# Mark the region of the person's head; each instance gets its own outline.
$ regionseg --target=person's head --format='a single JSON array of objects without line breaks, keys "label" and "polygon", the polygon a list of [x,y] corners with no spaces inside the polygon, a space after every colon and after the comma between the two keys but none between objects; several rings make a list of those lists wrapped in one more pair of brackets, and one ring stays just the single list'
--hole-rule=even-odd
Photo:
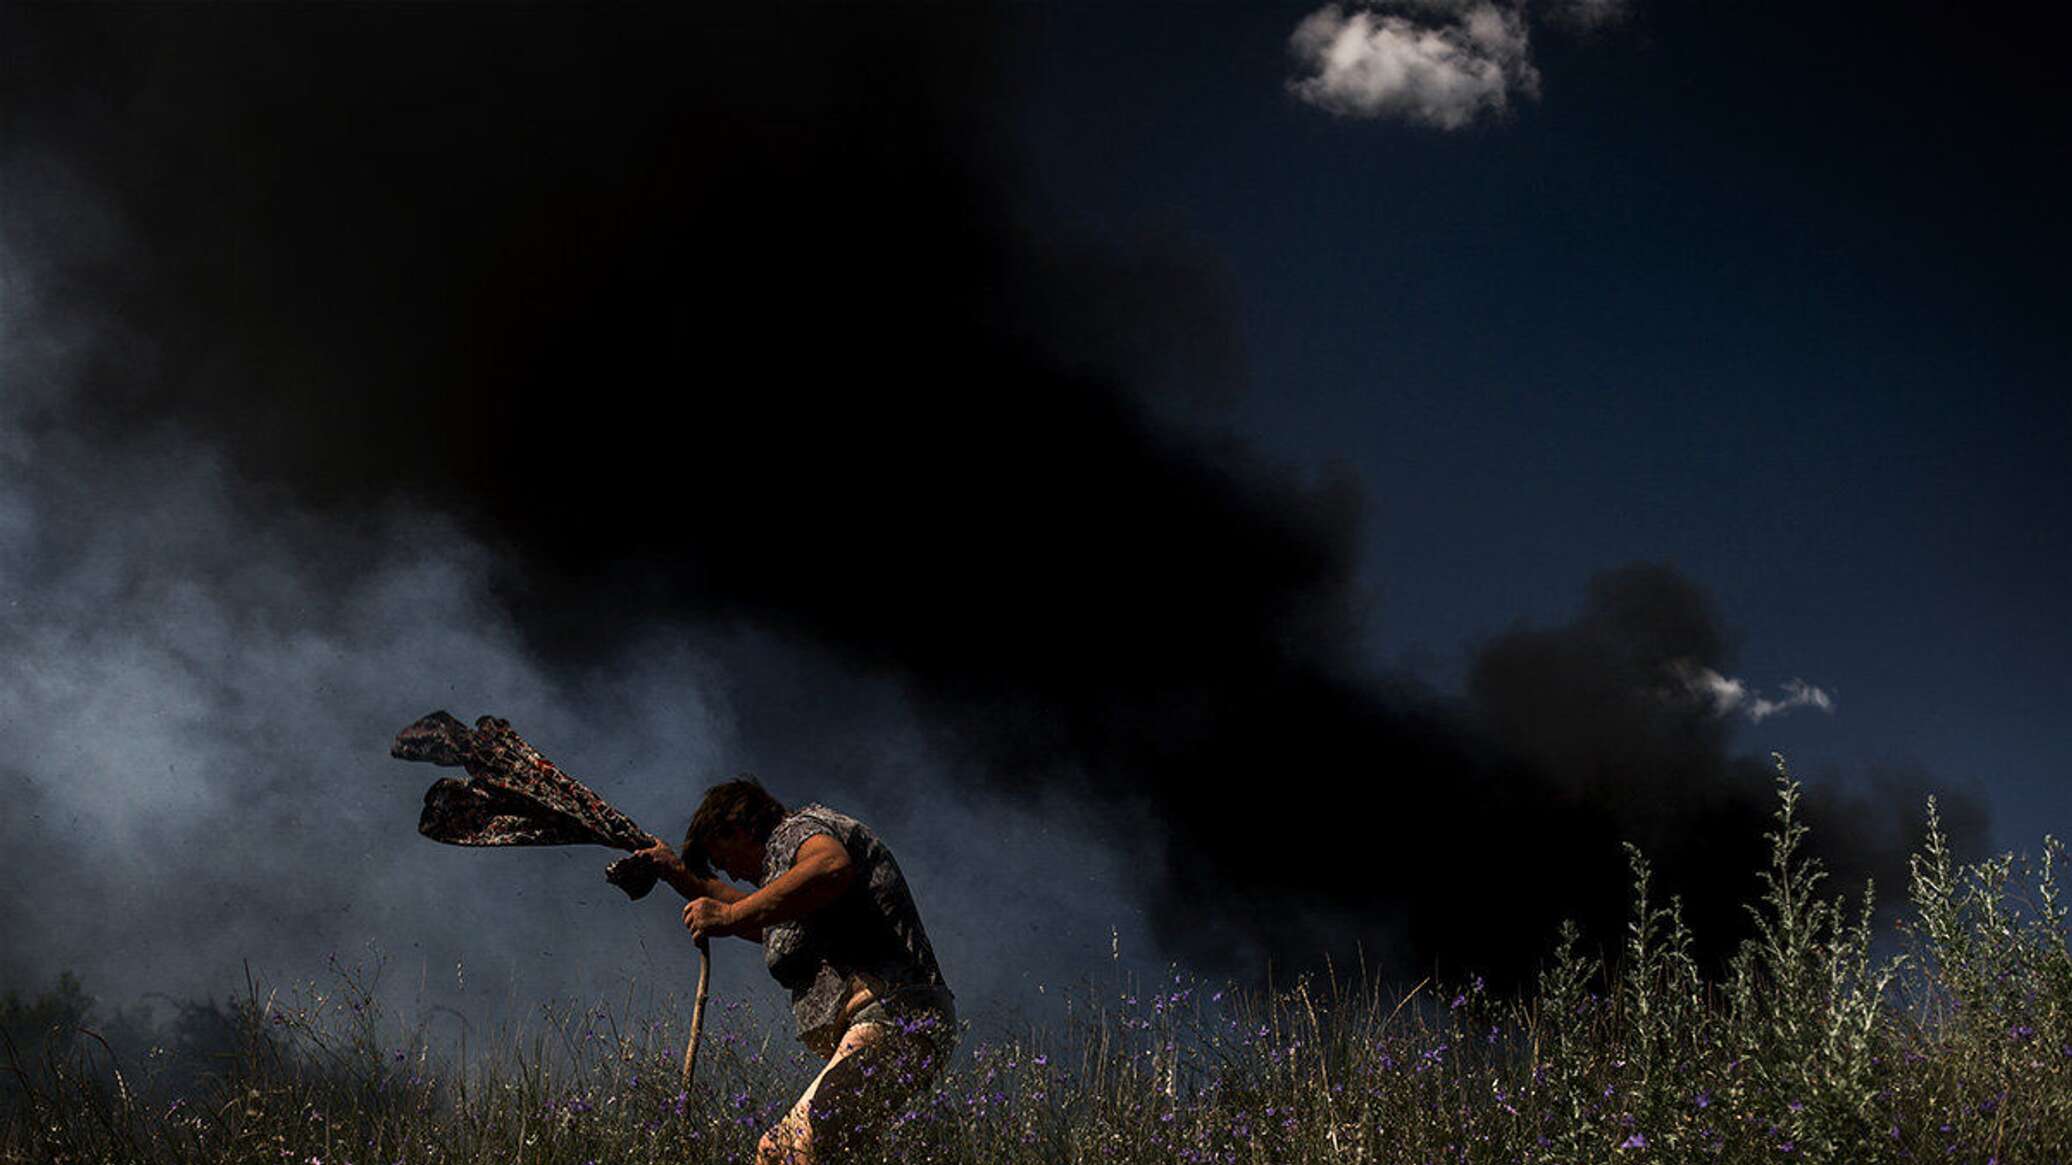
[{"label": "person's head", "polygon": [[694,814],[684,839],[683,858],[687,866],[708,873],[715,864],[734,880],[752,881],[761,875],[764,846],[771,833],[786,814],[786,809],[751,776],[745,776],[710,787]]}]

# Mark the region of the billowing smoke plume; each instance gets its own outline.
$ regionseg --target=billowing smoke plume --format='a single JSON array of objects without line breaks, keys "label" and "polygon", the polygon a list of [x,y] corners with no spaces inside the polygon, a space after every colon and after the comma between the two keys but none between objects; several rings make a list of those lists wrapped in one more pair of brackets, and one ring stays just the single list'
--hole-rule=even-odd
[{"label": "billowing smoke plume", "polygon": [[[843,153],[876,142],[853,177],[885,208],[882,265],[848,270],[820,291],[898,312],[866,285],[897,276],[897,252],[954,225],[946,110],[935,88],[916,96],[900,29],[819,15],[821,34],[789,36],[790,18],[719,27],[561,12],[6,12],[8,89],[0,407],[0,796],[0,843],[10,857],[0,909],[0,984],[31,988],[68,965],[111,1000],[228,989],[243,957],[275,977],[387,950],[393,986],[483,1015],[489,1004],[614,989],[623,972],[658,990],[681,985],[685,940],[667,906],[627,906],[599,880],[600,851],[460,852],[415,837],[417,799],[434,774],[385,756],[395,729],[431,708],[498,713],[652,829],[676,838],[703,785],[752,769],[787,799],[826,798],[874,822],[926,895],[939,951],[974,1004],[1073,976],[1105,956],[1112,924],[1137,931],[1133,883],[1069,802],[985,807],[886,671],[776,622],[641,596],[640,526],[673,537],[689,513],[789,536],[753,511],[799,486],[784,434],[765,434],[768,461],[750,467],[756,434],[688,401],[741,398],[778,417],[798,352],[844,373],[824,386],[871,410],[877,362],[818,348],[842,330],[784,309],[812,297],[815,241],[861,227]],[[743,348],[700,354],[699,312],[733,309],[766,320]],[[568,326],[611,327],[613,304],[644,302],[675,321],[624,320],[641,353]],[[793,232],[802,238],[760,289],[740,283],[747,256]],[[783,87],[740,51],[781,38],[801,75]],[[768,985],[751,952],[720,944],[725,982]],[[740,446],[741,459],[668,484],[704,450]],[[841,438],[801,413],[800,444]],[[950,25],[930,40],[949,62],[964,30]],[[928,349],[927,320],[917,317],[899,344]],[[850,50],[888,36],[882,57]]]},{"label": "billowing smoke plume", "polygon": [[[915,878],[952,979],[1066,973],[1133,901],[1169,952],[1216,972],[1362,947],[1391,967],[1524,968],[1566,913],[1606,930],[1624,887],[1618,840],[1646,846],[1715,938],[1735,931],[1769,806],[1767,767],[1730,752],[1731,721],[1659,694],[1674,665],[1732,672],[1723,622],[1694,583],[1654,565],[1603,574],[1572,623],[1493,639],[1458,700],[1374,673],[1357,655],[1362,499],[1353,481],[1271,465],[1200,415],[1200,351],[1235,352],[1214,283],[1154,255],[1072,259],[1012,202],[1012,158],[987,119],[992,28],[982,14],[328,8],[8,11],[7,196],[10,307],[8,445],[0,534],[9,540],[7,780],[30,815],[8,817],[10,931],[41,936],[13,958],[73,959],[143,941],[135,918],[171,919],[202,948],[409,932],[460,907],[512,965],[583,962],[572,950],[519,948],[550,932],[599,949],[628,939],[564,889],[597,855],[439,852],[406,833],[425,774],[381,755],[393,729],[433,707],[500,714],[654,830],[675,829],[701,784],[752,767],[783,797],[823,797],[880,825]],[[1891,870],[1918,800],[1874,821],[1815,804],[1815,839],[1842,868]],[[67,928],[55,899],[71,875],[120,907],[103,930]],[[680,940],[658,910],[642,941]]]}]

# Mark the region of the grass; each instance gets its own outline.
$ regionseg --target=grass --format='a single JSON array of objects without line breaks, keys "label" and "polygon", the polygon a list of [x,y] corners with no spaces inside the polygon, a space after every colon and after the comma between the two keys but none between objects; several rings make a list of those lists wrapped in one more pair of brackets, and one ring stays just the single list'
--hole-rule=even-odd
[{"label": "grass", "polygon": [[[924,1096],[896,1115],[882,1158],[905,1162],[1299,1165],[1314,1162],[2056,1162],[2072,1160],[2072,965],[2057,874],[2064,847],[2047,837],[2039,869],[2009,855],[1966,866],[1954,860],[1930,800],[1925,845],[1912,861],[1905,953],[1872,958],[1870,887],[1855,901],[1821,896],[1822,871],[1802,855],[1798,789],[1779,759],[1775,824],[1751,937],[1720,977],[1701,975],[1677,901],[1657,902],[1646,857],[1629,847],[1634,897],[1622,952],[1609,963],[1583,955],[1575,928],[1564,926],[1532,992],[1498,999],[1478,981],[1401,990],[1328,976],[1267,993],[1220,989],[1179,974],[1075,997],[1062,1024],[975,1047]],[[744,1162],[817,1065],[768,1043],[744,1005],[715,1009],[694,1093],[676,1084],[684,1025],[676,1013],[634,1018],[607,1008],[554,1008],[489,1048],[438,1056],[418,1034],[387,1037],[364,978],[345,969],[329,987],[239,1002],[221,1055],[168,1099],[161,1064],[116,1064],[99,1038],[47,1039],[39,1055],[16,1049],[0,1162],[251,1162],[329,1165],[498,1161],[553,1165]]]}]

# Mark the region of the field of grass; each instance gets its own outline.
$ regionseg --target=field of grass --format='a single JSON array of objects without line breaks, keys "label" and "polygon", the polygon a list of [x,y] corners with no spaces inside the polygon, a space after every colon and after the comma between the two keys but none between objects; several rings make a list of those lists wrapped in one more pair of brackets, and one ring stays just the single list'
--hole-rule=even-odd
[{"label": "field of grass", "polygon": [[[2038,866],[2010,855],[1966,865],[1951,855],[1930,801],[1926,845],[1913,859],[1906,954],[1872,958],[1869,898],[1826,898],[1818,865],[1802,858],[1797,786],[1780,763],[1775,827],[1752,939],[1717,981],[1699,973],[1676,902],[1658,902],[1645,858],[1635,850],[1631,924],[1620,956],[1608,964],[1580,955],[1576,932],[1565,928],[1531,993],[1500,999],[1476,982],[1396,988],[1326,976],[1267,993],[1232,991],[1176,974],[1081,995],[1060,1026],[970,1048],[925,1096],[898,1113],[878,1156],[907,1163],[1498,1163],[1658,1162],[2072,1162],[2072,965],[2057,874],[2064,849],[2048,837]],[[394,1033],[353,971],[287,1000],[254,992],[235,1008],[234,1038],[181,1095],[166,1097],[158,1062],[115,1063],[98,1038],[55,1039],[12,1053],[0,1162],[237,1162],[330,1165],[497,1161],[555,1165],[744,1162],[816,1066],[757,1035],[743,1017],[715,1006],[694,1091],[679,1089],[682,1015],[631,1016],[606,1008],[548,1010],[521,1035],[450,1057]]]}]

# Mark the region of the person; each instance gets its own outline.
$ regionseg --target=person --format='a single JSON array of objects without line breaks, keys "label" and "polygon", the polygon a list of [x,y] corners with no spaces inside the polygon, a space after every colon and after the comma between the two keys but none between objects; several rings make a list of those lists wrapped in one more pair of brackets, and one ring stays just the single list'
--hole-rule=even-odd
[{"label": "person", "polygon": [[[663,842],[640,852],[687,901],[681,917],[694,939],[731,936],[762,943],[768,972],[790,993],[797,1036],[826,1064],[784,1118],[760,1140],[756,1165],[809,1165],[867,1152],[907,1100],[927,1086],[955,1048],[957,1026],[954,996],[944,979],[907,883],[887,846],[863,823],[816,802],[790,812],[751,777],[709,788],[691,821],[680,857]],[[756,886],[745,891],[711,875],[715,865],[730,878]]]}]

